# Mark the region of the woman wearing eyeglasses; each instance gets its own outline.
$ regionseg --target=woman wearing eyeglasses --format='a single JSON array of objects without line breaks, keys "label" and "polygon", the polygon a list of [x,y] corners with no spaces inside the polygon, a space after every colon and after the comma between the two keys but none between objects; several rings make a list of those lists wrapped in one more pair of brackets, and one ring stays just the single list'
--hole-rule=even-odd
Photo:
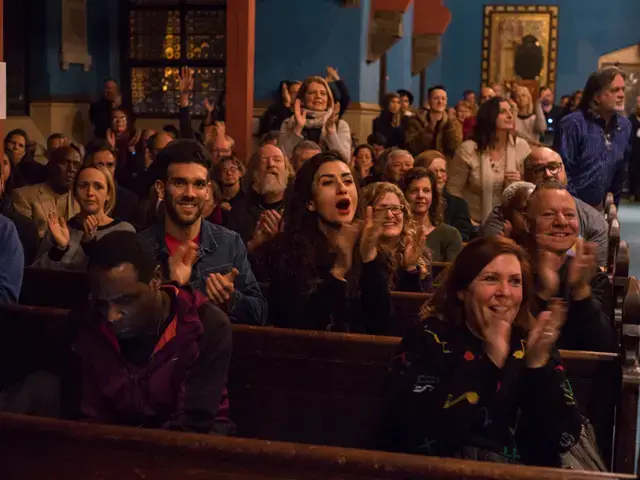
[{"label": "woman wearing eyeglasses", "polygon": [[411,210],[402,192],[396,185],[386,182],[376,182],[365,187],[363,191],[366,206],[372,207],[377,221],[381,222],[381,232],[377,249],[388,269],[389,286],[390,290],[404,291],[431,292],[433,288],[432,275],[430,261],[430,253],[425,243],[426,235],[426,229],[423,225],[418,226],[414,220]]},{"label": "woman wearing eyeglasses", "polygon": [[431,252],[431,260],[441,262],[452,262],[462,249],[463,245],[461,234],[457,229],[444,223],[444,210],[441,196],[436,187],[437,181],[434,173],[421,167],[415,167],[404,174],[402,185],[403,191],[417,225],[423,227],[426,234],[426,244]]}]

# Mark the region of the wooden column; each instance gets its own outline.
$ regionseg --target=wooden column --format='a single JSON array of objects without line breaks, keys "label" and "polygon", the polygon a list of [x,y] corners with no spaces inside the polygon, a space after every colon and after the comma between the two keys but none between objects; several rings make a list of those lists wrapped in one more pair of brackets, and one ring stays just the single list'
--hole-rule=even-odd
[{"label": "wooden column", "polygon": [[254,67],[255,45],[255,0],[234,0],[227,3],[226,40],[227,44],[226,49],[227,54],[226,67],[226,120],[227,132],[236,140],[235,148],[237,156],[244,162],[248,161],[251,151],[251,132],[254,98]]}]

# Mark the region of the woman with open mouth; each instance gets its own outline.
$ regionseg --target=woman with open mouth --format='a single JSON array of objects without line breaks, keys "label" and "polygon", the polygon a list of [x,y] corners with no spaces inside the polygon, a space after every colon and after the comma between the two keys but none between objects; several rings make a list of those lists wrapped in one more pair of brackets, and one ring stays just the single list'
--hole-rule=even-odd
[{"label": "woman with open mouth", "polygon": [[374,214],[373,208],[369,207],[363,221],[359,206],[359,189],[354,174],[345,161],[335,152],[318,153],[305,163],[297,173],[285,206],[282,231],[271,241],[258,247],[252,260],[253,271],[260,282],[268,282],[269,321],[273,325],[289,328],[376,333],[384,333],[389,323],[391,305],[388,285],[387,270],[378,253],[378,247],[383,228],[382,223]]},{"label": "woman with open mouth", "polygon": [[378,246],[378,250],[388,269],[389,281],[390,290],[421,292],[431,292],[433,288],[429,249],[426,245],[426,231],[424,227],[416,225],[408,203],[402,192],[396,185],[386,182],[379,182],[368,185],[363,191],[365,206],[371,206],[377,219],[382,222],[382,232]]},{"label": "woman with open mouth", "polygon": [[114,231],[121,230],[135,232],[135,228],[127,222],[116,220],[109,216],[115,206],[116,200],[116,192],[114,180],[106,169],[100,165],[85,165],[78,170],[72,185],[71,190],[80,207],[80,213],[66,222],[63,218],[59,218],[55,212],[50,212],[48,219],[48,231],[43,240],[32,266],[36,267],[63,270],[73,270],[86,271],[88,264],[88,257],[85,253],[85,249],[90,248],[93,242]]},{"label": "woman with open mouth", "polygon": [[423,308],[423,318],[406,333],[391,366],[387,448],[401,452],[484,461],[558,467],[561,463],[560,455],[570,449],[579,439],[582,425],[580,412],[565,374],[556,343],[566,317],[566,304],[556,299],[535,319],[529,314],[529,304],[533,299],[532,278],[526,252],[512,240],[501,237],[484,237],[472,241],[460,254],[449,269],[445,282],[438,287],[431,302]]}]

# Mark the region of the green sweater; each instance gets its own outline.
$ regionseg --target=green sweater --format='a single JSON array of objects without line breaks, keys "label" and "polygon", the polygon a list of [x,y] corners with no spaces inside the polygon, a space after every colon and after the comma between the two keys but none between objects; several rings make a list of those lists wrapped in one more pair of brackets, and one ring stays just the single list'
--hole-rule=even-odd
[{"label": "green sweater", "polygon": [[425,242],[432,253],[432,261],[437,262],[452,262],[463,247],[463,243],[461,235],[457,229],[444,223],[440,223],[427,237]]}]

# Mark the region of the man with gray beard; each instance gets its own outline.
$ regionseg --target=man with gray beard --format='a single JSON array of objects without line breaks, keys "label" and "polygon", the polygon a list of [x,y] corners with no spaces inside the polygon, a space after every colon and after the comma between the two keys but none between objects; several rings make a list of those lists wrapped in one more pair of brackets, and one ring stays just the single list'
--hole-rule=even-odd
[{"label": "man with gray beard", "polygon": [[223,213],[223,225],[228,228],[239,233],[251,253],[257,246],[272,238],[278,232],[283,208],[285,191],[292,173],[292,169],[286,156],[279,147],[268,144],[263,146],[250,158],[243,181],[243,187],[246,193],[246,197],[238,201],[232,210]]}]

